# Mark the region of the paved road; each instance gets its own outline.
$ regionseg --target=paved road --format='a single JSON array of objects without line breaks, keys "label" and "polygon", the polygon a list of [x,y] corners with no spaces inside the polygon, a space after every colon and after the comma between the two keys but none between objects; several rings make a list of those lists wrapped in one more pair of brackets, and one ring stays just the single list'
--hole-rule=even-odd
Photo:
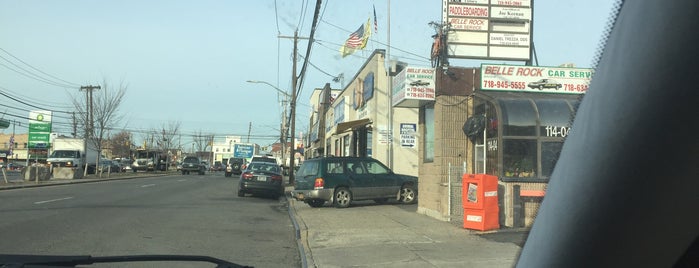
[{"label": "paved road", "polygon": [[[299,267],[300,263],[292,225],[288,215],[286,200],[255,197],[235,197],[237,178],[224,178],[222,174],[172,176],[10,190],[0,191],[0,253],[17,254],[62,254],[98,256],[136,254],[190,254],[211,256],[242,264],[260,267]],[[161,267],[172,267],[174,263],[160,263]],[[186,263],[181,267],[191,267],[192,263]],[[153,267],[153,262],[144,267]]]}]

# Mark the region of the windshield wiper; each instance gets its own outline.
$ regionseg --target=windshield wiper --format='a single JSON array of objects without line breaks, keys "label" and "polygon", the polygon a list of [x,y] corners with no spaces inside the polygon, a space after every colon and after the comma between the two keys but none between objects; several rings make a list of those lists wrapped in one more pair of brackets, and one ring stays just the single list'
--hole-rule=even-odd
[{"label": "windshield wiper", "polygon": [[88,265],[100,263],[134,262],[163,261],[183,261],[206,262],[216,264],[218,268],[226,268],[253,267],[251,266],[246,266],[233,263],[223,260],[208,256],[194,255],[136,255],[114,256],[93,257],[89,255],[68,256],[62,255],[26,255],[0,254],[0,267],[4,268],[17,267],[32,267],[34,266],[49,267],[53,266],[58,267],[74,267],[80,265]]}]

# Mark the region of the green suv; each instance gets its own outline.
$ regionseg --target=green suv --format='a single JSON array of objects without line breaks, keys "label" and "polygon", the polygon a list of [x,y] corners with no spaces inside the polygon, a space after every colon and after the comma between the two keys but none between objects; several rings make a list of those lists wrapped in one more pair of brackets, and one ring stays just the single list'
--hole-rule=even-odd
[{"label": "green suv", "polygon": [[417,177],[406,175],[396,174],[379,161],[370,157],[322,157],[318,158],[305,160],[295,175],[295,190],[291,193],[295,199],[306,203],[313,207],[321,207],[328,201],[338,208],[345,208],[350,206],[354,200],[373,200],[378,203],[384,203],[392,199],[408,205],[417,201]]}]

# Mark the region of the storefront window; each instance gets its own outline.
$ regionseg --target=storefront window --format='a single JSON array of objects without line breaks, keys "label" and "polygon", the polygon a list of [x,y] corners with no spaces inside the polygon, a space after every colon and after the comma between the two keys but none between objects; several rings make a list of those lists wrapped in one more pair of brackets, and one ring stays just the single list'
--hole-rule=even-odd
[{"label": "storefront window", "polygon": [[550,177],[552,173],[561,151],[562,150],[563,142],[543,142],[541,146],[541,165],[542,173],[541,171],[543,177]]},{"label": "storefront window", "polygon": [[335,155],[333,156],[342,156],[341,154],[340,139],[336,139],[338,140],[335,140]]},{"label": "storefront window", "polygon": [[372,150],[373,146],[372,144],[373,138],[372,134],[373,134],[372,130],[368,129],[367,128],[366,135],[366,154],[368,157],[372,157]]},{"label": "storefront window", "polygon": [[540,128],[540,136],[545,137],[559,137],[563,138],[568,135],[571,118],[571,112],[570,107],[565,100],[558,100],[551,99],[547,100],[535,100],[539,112]]},{"label": "storefront window", "polygon": [[344,149],[343,156],[350,156],[350,135],[347,135],[343,137],[343,147]]},{"label": "storefront window", "polygon": [[502,111],[503,125],[504,127],[503,136],[536,136],[537,115],[530,100],[526,99],[501,99],[499,102]]},{"label": "storefront window", "polygon": [[509,177],[528,178],[537,176],[537,144],[536,140],[512,139],[503,139],[503,160],[504,176]]},{"label": "storefront window", "polygon": [[434,162],[434,141],[435,137],[434,128],[434,107],[432,103],[431,105],[425,106],[424,113],[424,120],[425,124],[424,135],[424,162]]},{"label": "storefront window", "polygon": [[326,143],[325,154],[327,155],[331,153],[332,152],[331,149],[331,138],[328,138],[327,137],[325,145]]}]

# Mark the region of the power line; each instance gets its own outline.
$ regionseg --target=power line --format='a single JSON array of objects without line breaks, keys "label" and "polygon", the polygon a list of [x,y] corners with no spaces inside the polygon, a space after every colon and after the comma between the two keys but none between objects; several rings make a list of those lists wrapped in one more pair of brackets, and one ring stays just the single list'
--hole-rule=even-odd
[{"label": "power line", "polygon": [[[0,91],[0,95],[2,95],[6,97],[15,101],[31,107],[42,110],[50,110],[52,109],[48,109],[34,105],[30,104],[26,102],[22,101],[10,96],[4,92]],[[71,112],[59,111],[53,111],[56,112],[69,114]]]},{"label": "power line", "polygon": [[[0,66],[2,66],[6,68],[19,74],[34,80],[45,83],[51,85],[60,87],[65,88],[70,88],[71,86],[61,84],[50,81],[37,76],[34,74],[30,75],[31,73],[27,74],[16,70],[4,64],[0,63]],[[9,63],[14,65],[16,66],[14,63],[8,61]],[[27,72],[27,71],[17,66],[17,67]],[[4,59],[1,55],[0,58]]]},{"label": "power line", "polygon": [[0,50],[4,52],[12,57],[17,60],[28,66],[33,69],[43,74],[55,79],[74,86],[75,87],[79,86],[78,84],[70,82],[52,75],[45,72],[31,65],[26,62],[15,56],[9,52],[2,48],[0,48]]},{"label": "power line", "polygon": [[[374,39],[373,42],[375,42],[381,45],[383,45],[404,53],[417,57],[421,58],[429,62],[429,58],[427,57],[422,56],[418,54],[401,49],[393,46],[389,46],[388,44],[380,42]],[[324,20],[320,21],[323,22],[329,25],[346,32],[349,33],[355,32],[353,31],[348,30]]]},{"label": "power line", "polygon": [[72,106],[67,106],[61,105],[62,103],[46,101],[47,100],[40,100],[27,96],[18,93],[14,91],[1,86],[0,87],[0,93],[4,90],[6,94],[9,94],[17,97],[21,97],[22,99],[36,103],[40,103],[47,107],[52,107],[53,109],[60,110],[69,110],[75,108]]}]

